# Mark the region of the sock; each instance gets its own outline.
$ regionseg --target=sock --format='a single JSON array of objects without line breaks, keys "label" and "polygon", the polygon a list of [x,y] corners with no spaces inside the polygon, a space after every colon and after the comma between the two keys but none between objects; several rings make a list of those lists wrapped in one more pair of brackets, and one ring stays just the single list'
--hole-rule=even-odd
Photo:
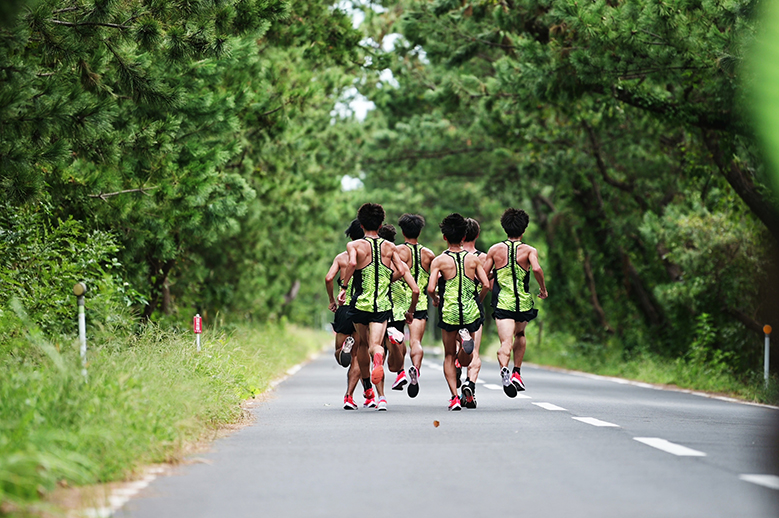
[{"label": "sock", "polygon": [[475,390],[476,386],[475,382],[471,381],[469,381],[469,384],[473,393],[475,394]]},{"label": "sock", "polygon": [[366,391],[372,388],[372,384],[371,383],[370,378],[363,378],[362,381],[363,386],[365,391]]},{"label": "sock", "polygon": [[514,367],[512,372],[517,372],[515,373],[521,374],[520,369],[519,367]]}]

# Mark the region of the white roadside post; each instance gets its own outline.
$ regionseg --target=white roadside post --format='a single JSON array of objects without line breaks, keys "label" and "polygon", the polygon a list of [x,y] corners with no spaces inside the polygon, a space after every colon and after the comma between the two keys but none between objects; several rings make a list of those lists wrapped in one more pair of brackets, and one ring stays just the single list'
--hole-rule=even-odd
[{"label": "white roadside post", "polygon": [[772,331],[772,327],[769,325],[764,325],[763,330],[765,335],[764,348],[764,377],[766,389],[768,387],[769,379],[770,350],[770,335]]},{"label": "white roadside post", "polygon": [[81,282],[75,284],[73,287],[73,293],[77,296],[78,312],[79,339],[80,343],[80,352],[82,363],[82,373],[85,378],[87,377],[87,371],[86,367],[87,359],[86,331],[85,312],[85,300],[84,296],[87,291],[85,283]]},{"label": "white roadside post", "polygon": [[196,314],[193,320],[193,326],[194,332],[196,336],[197,352],[201,352],[201,345],[200,336],[202,332],[202,317],[198,314]]}]

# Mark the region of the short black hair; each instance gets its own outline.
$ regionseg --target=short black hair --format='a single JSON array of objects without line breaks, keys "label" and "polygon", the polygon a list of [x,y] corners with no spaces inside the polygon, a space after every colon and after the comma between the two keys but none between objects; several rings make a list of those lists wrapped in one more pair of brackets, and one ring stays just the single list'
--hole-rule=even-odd
[{"label": "short black hair", "polygon": [[380,227],[378,231],[378,236],[390,242],[395,243],[395,238],[397,233],[396,229],[393,225],[389,224],[385,224]]},{"label": "short black hair", "polygon": [[354,219],[344,233],[348,237],[352,240],[362,239],[364,236],[364,232],[358,220]]},{"label": "short black hair", "polygon": [[464,217],[458,213],[452,213],[443,219],[439,226],[446,240],[451,244],[457,244],[462,243],[466,230],[466,222]]},{"label": "short black hair", "polygon": [[385,212],[383,208],[380,204],[368,203],[364,203],[358,210],[357,218],[364,229],[368,231],[378,231],[382,224],[385,218]]},{"label": "short black hair", "polygon": [[470,218],[466,218],[466,231],[464,241],[469,242],[475,241],[478,237],[480,233],[480,226],[477,220]]},{"label": "short black hair", "polygon": [[406,213],[399,218],[398,223],[405,237],[413,239],[418,239],[422,229],[425,225],[425,220],[423,216],[416,214],[410,214]]},{"label": "short black hair", "polygon": [[529,223],[529,215],[522,209],[507,208],[501,217],[501,225],[509,238],[518,238],[523,235]]}]

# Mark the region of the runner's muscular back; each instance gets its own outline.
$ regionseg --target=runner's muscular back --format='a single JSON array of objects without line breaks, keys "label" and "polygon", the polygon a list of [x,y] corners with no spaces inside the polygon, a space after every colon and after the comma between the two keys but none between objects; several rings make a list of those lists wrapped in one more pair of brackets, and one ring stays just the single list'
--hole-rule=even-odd
[{"label": "runner's muscular back", "polygon": [[[457,273],[457,267],[454,258],[443,253],[442,255],[434,259],[431,266],[438,270],[446,281],[455,277]],[[472,279],[478,279],[482,282],[486,282],[486,275],[481,267],[481,261],[475,255],[470,253],[465,256],[464,263],[464,272],[466,276]],[[481,272],[477,271],[481,268]]]},{"label": "runner's muscular back", "polygon": [[[499,269],[505,267],[508,262],[508,248],[503,241],[491,247],[483,263],[485,270]],[[516,262],[526,271],[538,267],[538,255],[537,250],[533,247],[523,243],[517,249]]]},{"label": "runner's muscular back", "polygon": [[[425,247],[420,247],[420,265],[424,270],[429,272],[431,264],[436,255],[429,249]],[[411,269],[413,265],[413,256],[410,246],[396,246],[398,255],[403,262]]]},{"label": "runner's muscular back", "polygon": [[[349,255],[349,262],[355,269],[360,270],[372,263],[372,251],[371,246],[368,240],[372,236],[366,236],[366,238],[356,240],[347,244],[347,252]],[[391,269],[398,269],[393,267],[393,259],[396,253],[396,246],[388,241],[383,241],[381,245],[381,260],[384,265]]]}]

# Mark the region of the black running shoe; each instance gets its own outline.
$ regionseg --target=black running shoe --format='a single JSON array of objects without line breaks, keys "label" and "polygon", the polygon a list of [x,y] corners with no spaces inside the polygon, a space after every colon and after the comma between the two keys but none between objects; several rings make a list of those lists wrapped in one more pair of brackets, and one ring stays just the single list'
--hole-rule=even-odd
[{"label": "black running shoe", "polygon": [[501,375],[503,387],[504,392],[508,397],[513,398],[517,396],[517,389],[514,385],[511,380],[511,372],[508,368],[504,367],[501,370]]},{"label": "black running shoe", "polygon": [[460,399],[461,403],[464,408],[475,408],[474,399],[474,394],[472,389],[469,383],[464,383],[462,390],[462,395]]},{"label": "black running shoe", "polygon": [[339,357],[339,363],[345,368],[351,366],[351,352],[355,342],[352,336],[348,336],[343,343],[341,351]]},{"label": "black running shoe", "polygon": [[475,343],[470,333],[467,329],[460,329],[459,333],[462,343],[462,348],[466,354],[471,355],[474,349]]},{"label": "black running shoe", "polygon": [[419,373],[415,366],[412,365],[408,370],[408,374],[409,384],[407,390],[409,397],[414,398],[418,395],[419,391],[419,386],[418,381]]}]

